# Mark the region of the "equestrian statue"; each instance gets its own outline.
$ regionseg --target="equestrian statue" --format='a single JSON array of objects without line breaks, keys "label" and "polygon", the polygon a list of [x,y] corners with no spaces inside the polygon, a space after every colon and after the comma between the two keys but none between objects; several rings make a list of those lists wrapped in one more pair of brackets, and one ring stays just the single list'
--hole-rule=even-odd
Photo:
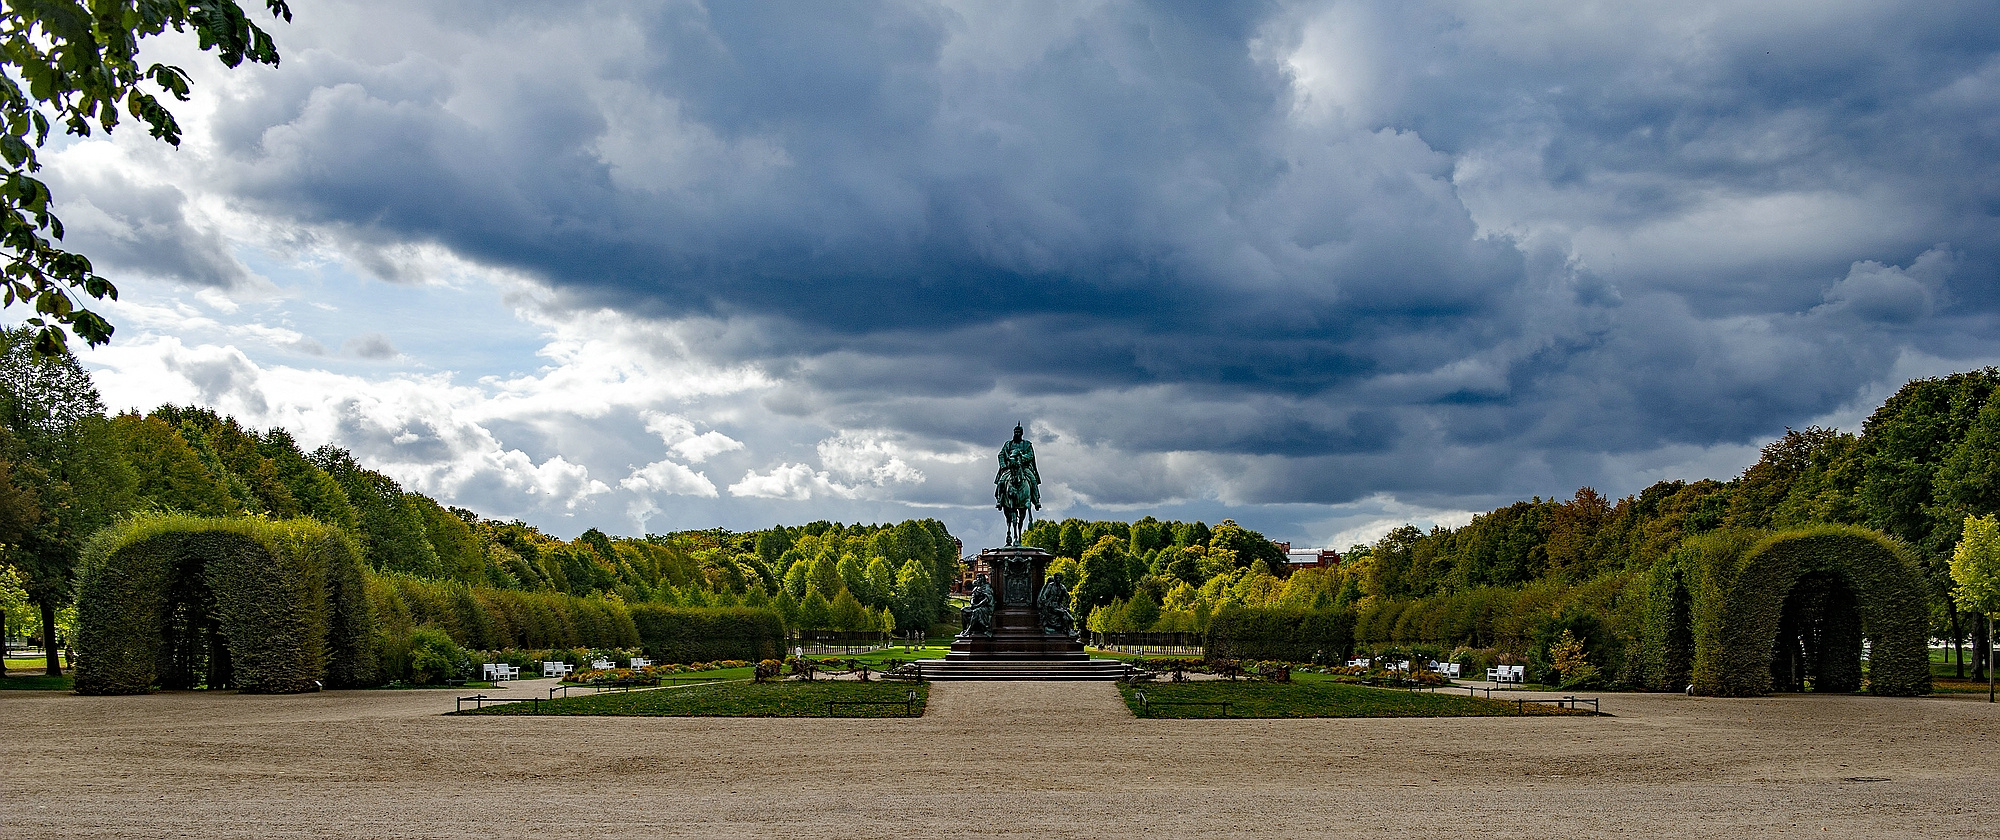
[{"label": "equestrian statue", "polygon": [[995,481],[996,508],[1004,512],[1008,526],[1006,546],[1018,546],[1032,515],[1029,509],[1040,510],[1039,486],[1040,481],[1032,444],[1023,438],[1023,428],[1017,423],[1011,441],[1003,445],[999,453],[999,467]]}]

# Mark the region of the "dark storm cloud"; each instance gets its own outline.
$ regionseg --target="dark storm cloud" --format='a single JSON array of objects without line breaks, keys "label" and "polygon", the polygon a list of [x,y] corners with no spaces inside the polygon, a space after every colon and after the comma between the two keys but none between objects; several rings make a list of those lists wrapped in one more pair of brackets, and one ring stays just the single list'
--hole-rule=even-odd
[{"label": "dark storm cloud", "polygon": [[[376,246],[422,241],[545,280],[577,307],[609,306],[635,316],[735,324],[696,348],[724,362],[755,362],[785,384],[763,401],[770,411],[948,441],[984,439],[993,417],[1044,416],[1080,444],[1132,455],[1201,452],[1241,467],[1229,480],[1247,500],[1341,502],[1383,490],[1453,494],[1519,482],[1595,480],[1577,457],[1761,440],[1848,403],[1910,348],[1950,356],[1990,352],[2000,250],[2000,7],[1980,3],[1782,8],[1662,7],[1573,15],[1567,4],[1508,6],[1185,4],[1032,7],[727,4],[587,7],[557,22],[541,6],[493,8],[465,33],[462,6],[400,12],[398,31],[361,50],[337,30],[307,30],[280,77],[220,115],[231,190],[265,208]],[[1143,491],[1105,485],[1098,498],[1136,503]]]}]

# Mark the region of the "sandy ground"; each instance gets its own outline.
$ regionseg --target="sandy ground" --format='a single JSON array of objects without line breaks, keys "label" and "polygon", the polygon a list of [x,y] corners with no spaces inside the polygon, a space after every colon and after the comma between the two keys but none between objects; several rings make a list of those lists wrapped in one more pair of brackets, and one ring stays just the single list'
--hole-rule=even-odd
[{"label": "sandy ground", "polygon": [[[2000,837],[2000,707],[1969,697],[1906,699],[1792,696],[1747,700],[1604,694],[1606,718],[1161,721],[1130,718],[1107,683],[937,683],[926,718],[898,720],[450,717],[452,691],[372,691],[281,697],[183,693],[103,699],[35,692],[0,692],[0,837],[533,837],[779,836],[800,838],[1318,836],[1407,837]],[[541,681],[522,681],[506,692],[526,695]]]}]

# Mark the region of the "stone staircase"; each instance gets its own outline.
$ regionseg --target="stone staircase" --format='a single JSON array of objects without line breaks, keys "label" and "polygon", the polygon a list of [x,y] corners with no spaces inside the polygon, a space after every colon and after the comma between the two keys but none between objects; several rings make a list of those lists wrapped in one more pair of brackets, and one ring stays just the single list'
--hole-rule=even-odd
[{"label": "stone staircase", "polygon": [[936,681],[955,680],[1116,680],[1126,676],[1129,670],[1121,661],[1108,659],[1064,660],[965,660],[926,659],[899,668],[895,676]]}]

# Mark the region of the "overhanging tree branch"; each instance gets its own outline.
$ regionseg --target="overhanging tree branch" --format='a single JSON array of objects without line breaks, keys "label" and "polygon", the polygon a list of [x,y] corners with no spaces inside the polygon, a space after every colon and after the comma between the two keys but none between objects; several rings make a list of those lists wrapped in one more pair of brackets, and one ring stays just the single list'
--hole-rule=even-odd
[{"label": "overhanging tree branch", "polygon": [[[52,197],[46,185],[33,175],[41,169],[37,152],[48,139],[53,119],[69,134],[88,138],[96,129],[110,134],[126,113],[146,125],[150,136],[178,147],[182,130],[168,109],[149,87],[184,102],[189,98],[190,80],[181,68],[155,63],[142,68],[137,57],[141,40],[168,30],[195,32],[200,49],[214,52],[223,64],[234,69],[245,61],[276,66],[280,58],[270,35],[250,21],[236,0],[5,0],[0,3],[0,179],[0,299],[4,306],[32,305],[36,351],[46,354],[63,352],[69,332],[95,346],[109,342],[114,327],[84,304],[89,300],[117,299],[117,287],[95,270],[88,258],[55,245],[65,234],[60,220],[51,212]],[[268,12],[285,21],[292,19],[287,0],[266,0]]]}]

